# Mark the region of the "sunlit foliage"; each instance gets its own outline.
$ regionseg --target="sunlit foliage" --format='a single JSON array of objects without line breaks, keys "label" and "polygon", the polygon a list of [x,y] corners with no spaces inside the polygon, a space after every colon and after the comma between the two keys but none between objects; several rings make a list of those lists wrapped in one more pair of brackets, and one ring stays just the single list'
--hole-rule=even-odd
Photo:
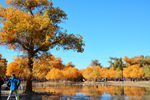
[{"label": "sunlit foliage", "polygon": [[6,75],[9,76],[13,75],[14,74],[17,76],[19,76],[20,72],[22,71],[19,66],[16,62],[12,62],[7,66],[7,70]]},{"label": "sunlit foliage", "polygon": [[88,80],[92,80],[95,81],[96,79],[100,79],[102,77],[101,74],[101,68],[98,66],[94,67],[96,66],[91,66],[93,67],[88,67],[84,70],[82,74],[84,75],[82,76]]},{"label": "sunlit foliage", "polygon": [[94,67],[96,66],[91,66],[93,67],[87,67],[86,69],[82,69],[81,72],[84,78],[86,78],[88,80],[93,80],[94,81],[99,80],[103,78],[113,78],[111,79],[116,78],[121,78],[122,76],[122,71],[118,69],[119,70],[115,70],[114,67],[109,68],[111,69],[105,68],[101,68],[98,66]]},{"label": "sunlit foliage", "polygon": [[[63,69],[64,64],[63,66],[61,59],[62,58],[57,58],[52,55],[51,55],[47,53],[42,55],[38,58],[34,59],[35,60],[33,66],[33,78],[36,79],[44,79],[50,70],[54,68],[61,69]],[[23,56],[21,57],[18,56],[18,57],[14,59],[14,61],[10,63],[7,69],[7,76],[11,76],[12,74],[16,74],[17,76],[27,78],[30,73],[28,72],[30,72],[28,66],[28,60],[24,57]],[[16,69],[15,67],[16,65]]]},{"label": "sunlit foliage", "polygon": [[128,58],[126,55],[123,59],[127,64],[129,66],[133,65],[138,64],[141,62],[141,58],[140,57],[136,57],[136,56],[132,58]]},{"label": "sunlit foliage", "polygon": [[68,34],[66,30],[65,32],[62,27],[59,26],[62,21],[66,19],[67,19],[67,14],[62,10],[58,7],[54,7],[52,1],[46,0],[6,0],[6,4],[9,5],[7,8],[5,8],[1,6],[0,9],[0,21],[2,25],[1,27],[0,34],[0,45],[4,45],[8,47],[10,49],[17,49],[25,52],[23,53],[27,55],[28,62],[28,66],[30,73],[30,74],[27,80],[26,91],[27,92],[32,92],[32,77],[33,63],[33,59],[40,53],[46,52],[50,49],[57,47],[61,47],[66,50],[72,49],[78,52],[82,52],[84,51],[83,47],[84,45],[82,37],[81,35]]},{"label": "sunlit foliage", "polygon": [[49,71],[53,68],[59,69],[63,69],[64,65],[63,65],[60,57],[56,57],[48,53],[47,53],[45,54],[44,54],[39,57],[35,59],[33,66],[33,74],[34,78],[39,79],[41,79],[45,78]]},{"label": "sunlit foliage", "polygon": [[133,65],[127,68],[124,68],[124,69],[123,73],[124,77],[129,78],[140,78],[144,76],[144,74],[143,69],[139,67],[140,66],[136,64],[134,65]]},{"label": "sunlit foliage", "polygon": [[72,64],[72,61],[69,62],[63,67],[67,68],[71,67],[75,67],[76,66]]},{"label": "sunlit foliage", "polygon": [[[150,77],[149,70],[149,65],[145,65],[144,67],[140,67],[140,64],[135,64],[127,67],[122,70],[121,71],[118,67],[115,71],[115,68],[113,67],[109,67],[105,68],[97,66],[94,66],[88,67],[85,69],[83,69],[79,70],[74,67],[76,66],[71,63],[73,62],[70,62],[65,65],[62,62],[60,57],[56,57],[48,53],[45,53],[35,59],[34,58],[33,71],[33,78],[36,79],[42,79],[42,80],[46,78],[48,80],[74,80],[80,78],[80,79],[85,78],[86,80],[93,81],[99,81],[104,78],[108,78],[113,80],[119,78],[117,79],[122,78],[123,75],[125,79],[126,78],[135,78]],[[10,69],[7,72],[7,75],[13,74],[12,73],[13,72],[13,65],[17,66],[15,70],[16,70],[17,74],[18,75],[21,77],[25,77],[26,78],[30,71],[29,72],[28,65],[28,60],[25,58],[17,57],[14,62],[16,63],[16,65],[13,63],[9,64],[9,66],[7,70]],[[8,72],[10,73],[11,74],[8,74]],[[19,71],[20,74],[18,74]],[[59,72],[60,74],[60,75],[58,74]],[[12,68],[9,67],[11,66]],[[12,69],[12,72],[11,71]]]},{"label": "sunlit foliage", "polygon": [[108,73],[109,76],[107,77],[111,78],[115,78],[116,76],[116,70],[115,72],[114,67],[113,67],[109,69],[107,73]]},{"label": "sunlit foliage", "polygon": [[101,77],[105,78],[109,77],[109,72],[108,74],[109,70],[108,68],[102,68],[101,71]]},{"label": "sunlit foliage", "polygon": [[115,77],[118,78],[122,78],[123,76],[123,70],[121,70],[118,69],[117,68],[116,73]]},{"label": "sunlit foliage", "polygon": [[8,76],[12,76],[10,75],[14,74],[19,77],[28,78],[28,77],[30,73],[29,69],[27,63],[28,65],[28,60],[23,57],[19,57],[18,55],[18,57],[14,59],[14,61],[10,63],[7,67],[6,75]]},{"label": "sunlit foliage", "polygon": [[64,78],[64,76],[62,70],[61,70],[54,68],[49,71],[51,72],[48,72],[47,76],[46,74],[46,79],[49,80],[49,79],[54,80],[60,80]]},{"label": "sunlit foliage", "polygon": [[82,77],[82,75],[79,70],[74,67],[68,67],[70,68],[65,68],[63,72],[64,75],[64,79],[71,80],[76,79]]},{"label": "sunlit foliage", "polygon": [[49,80],[62,80],[63,79],[68,80],[72,80],[82,77],[81,73],[80,72],[80,71],[73,67],[68,67],[70,68],[66,68],[63,70],[58,69],[54,68],[51,70],[50,69],[50,73],[49,71],[47,75],[46,74],[46,79]]}]

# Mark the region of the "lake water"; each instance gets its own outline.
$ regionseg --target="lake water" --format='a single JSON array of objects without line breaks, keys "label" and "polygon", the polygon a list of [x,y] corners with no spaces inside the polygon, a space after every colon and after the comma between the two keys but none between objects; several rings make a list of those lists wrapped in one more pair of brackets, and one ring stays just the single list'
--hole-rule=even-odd
[{"label": "lake water", "polygon": [[42,100],[150,100],[150,88],[137,87],[119,86],[106,86],[100,85],[92,86],[74,85],[58,85],[54,86],[55,85],[51,86],[37,86],[32,89],[35,89],[33,90],[42,94],[47,94],[45,95],[41,95]]}]

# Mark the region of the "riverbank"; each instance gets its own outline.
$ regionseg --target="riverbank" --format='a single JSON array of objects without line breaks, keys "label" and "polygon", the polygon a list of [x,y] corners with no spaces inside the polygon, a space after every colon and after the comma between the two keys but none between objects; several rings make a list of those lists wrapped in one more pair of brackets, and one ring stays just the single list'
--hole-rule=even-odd
[{"label": "riverbank", "polygon": [[[89,95],[91,96],[96,94],[100,95],[105,94],[103,93],[113,94],[114,92],[116,93],[121,93],[116,91],[116,90],[121,89],[119,90],[124,89],[121,87],[125,86],[125,93],[130,90],[130,91],[134,92],[133,91],[132,89],[135,89],[136,91],[136,92],[131,94],[141,94],[141,91],[144,91],[145,94],[145,92],[150,90],[150,81],[145,81],[133,82],[129,81],[123,82],[118,82],[110,81],[103,83],[105,82],[87,82],[89,81],[83,82],[69,82],[71,81],[63,82],[62,81],[56,82],[47,81],[45,82],[33,82],[33,91],[34,89],[36,93],[31,95],[25,94],[24,94],[22,90],[19,90],[20,99],[23,100],[47,100],[42,98],[48,98],[48,100],[52,98],[59,98],[65,95],[72,96],[72,95],[75,96],[77,92],[85,94],[89,96]],[[0,99],[1,100],[6,100],[7,97],[9,93],[9,90],[2,90],[2,99]],[[3,85],[3,89],[5,87],[6,85]],[[91,90],[92,92],[94,94],[91,94]],[[139,88],[139,87],[143,87],[144,88]],[[98,93],[102,93],[102,94],[98,94]],[[113,86],[115,87],[112,87]]]},{"label": "riverbank", "polygon": [[65,82],[52,82],[46,81],[48,82],[35,82],[34,81],[33,86],[45,86],[60,85],[81,85],[85,86],[88,85],[86,86],[97,85],[104,85],[108,86],[106,85],[120,86],[126,86],[141,87],[149,87],[150,89],[150,81],[139,81],[135,82],[129,81],[122,82],[124,81],[114,81],[100,82],[91,82],[87,81],[83,82],[69,82],[71,81]]},{"label": "riverbank", "polygon": [[100,84],[104,85],[108,86],[106,85],[119,86],[126,86],[139,87],[149,87],[150,89],[150,81],[139,81],[135,82],[129,81],[109,81],[105,82],[86,82],[82,84],[87,85],[100,85]]},{"label": "riverbank", "polygon": [[139,87],[149,87],[150,89],[150,81],[141,81],[133,82],[131,81],[119,82],[110,81],[105,83],[108,85],[119,86],[126,86]]}]

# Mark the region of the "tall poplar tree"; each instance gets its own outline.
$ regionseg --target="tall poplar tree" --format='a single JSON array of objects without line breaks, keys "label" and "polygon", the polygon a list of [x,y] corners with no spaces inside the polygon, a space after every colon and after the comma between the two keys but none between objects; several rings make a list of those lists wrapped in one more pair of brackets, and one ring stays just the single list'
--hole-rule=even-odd
[{"label": "tall poplar tree", "polygon": [[0,21],[2,25],[0,32],[0,46],[4,45],[8,47],[10,49],[15,49],[22,51],[27,55],[28,59],[28,66],[30,73],[30,74],[27,80],[26,87],[26,93],[31,93],[32,91],[32,78],[33,62],[33,58],[39,54],[39,53],[46,52],[50,49],[57,47],[61,47],[68,50],[71,49],[75,50],[78,52],[83,52],[83,48],[84,44],[83,41],[82,36],[79,35],[69,34],[60,27],[60,23],[67,18],[67,14],[62,10],[58,7],[54,7],[52,1],[46,0],[6,0],[6,5],[7,3],[8,7],[4,7],[0,6]]}]

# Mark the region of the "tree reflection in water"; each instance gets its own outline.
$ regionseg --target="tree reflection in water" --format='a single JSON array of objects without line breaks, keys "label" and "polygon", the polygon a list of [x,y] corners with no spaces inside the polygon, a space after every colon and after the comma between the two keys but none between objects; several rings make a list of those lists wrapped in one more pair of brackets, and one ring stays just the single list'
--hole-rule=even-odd
[{"label": "tree reflection in water", "polygon": [[[98,100],[106,100],[104,99],[113,100],[142,100],[143,97],[144,99],[146,95],[149,96],[150,96],[147,92],[149,90],[150,90],[149,88],[135,87],[130,87],[124,86],[126,87],[116,86],[104,86],[100,85],[94,86],[90,86],[74,85],[70,85],[66,86],[60,85],[62,86],[52,86],[40,87],[38,86],[34,87],[34,91],[39,92],[47,92],[52,94],[48,96],[42,96],[43,100],[47,100],[43,98],[62,98],[82,99],[87,100],[91,99]],[[143,100],[147,100],[149,99],[145,99]]]}]

